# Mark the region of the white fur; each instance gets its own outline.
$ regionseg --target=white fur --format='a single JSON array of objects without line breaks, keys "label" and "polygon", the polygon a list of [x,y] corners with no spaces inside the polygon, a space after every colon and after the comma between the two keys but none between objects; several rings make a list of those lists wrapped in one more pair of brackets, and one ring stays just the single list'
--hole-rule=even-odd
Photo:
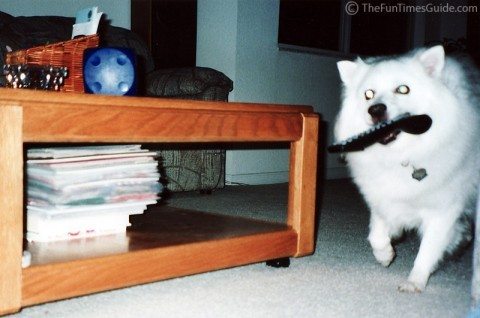
[{"label": "white fur", "polygon": [[[338,67],[344,87],[343,103],[335,125],[336,140],[343,140],[368,129],[372,124],[372,120],[366,109],[372,104],[385,103],[389,119],[406,112],[413,114],[428,114],[432,119],[432,126],[426,133],[419,135],[400,133],[396,140],[386,145],[377,143],[359,152],[348,153],[347,158],[354,181],[358,186],[371,210],[370,233],[368,238],[377,261],[387,267],[396,255],[390,241],[409,229],[415,229],[422,238],[420,248],[408,280],[399,286],[400,291],[418,292],[424,289],[430,276],[446,252],[452,252],[468,233],[464,220],[470,216],[479,181],[480,163],[480,102],[479,75],[467,64],[452,58],[445,58],[442,46],[424,49],[398,57],[339,62]],[[426,168],[427,177],[420,181],[411,177],[414,168]],[[407,85],[410,89],[409,94],[404,95],[394,92],[399,85]],[[369,89],[376,93],[372,100],[365,100],[364,92]]]}]

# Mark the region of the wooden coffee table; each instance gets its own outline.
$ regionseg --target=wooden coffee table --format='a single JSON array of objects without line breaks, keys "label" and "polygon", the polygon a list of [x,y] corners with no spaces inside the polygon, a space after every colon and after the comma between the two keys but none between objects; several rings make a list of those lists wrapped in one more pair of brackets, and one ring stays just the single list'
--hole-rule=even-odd
[{"label": "wooden coffee table", "polygon": [[[17,312],[24,306],[192,274],[290,256],[297,257],[311,254],[314,250],[314,232],[318,125],[319,119],[311,107],[257,104],[211,102],[149,98],[108,96],[0,89],[0,283],[0,314]],[[146,217],[149,221],[125,234],[53,243],[24,243],[24,148],[35,143],[201,143],[290,142],[290,175],[287,218],[286,224],[272,223],[158,206]],[[24,270],[21,266],[22,249],[28,249],[32,255],[32,265]]]}]

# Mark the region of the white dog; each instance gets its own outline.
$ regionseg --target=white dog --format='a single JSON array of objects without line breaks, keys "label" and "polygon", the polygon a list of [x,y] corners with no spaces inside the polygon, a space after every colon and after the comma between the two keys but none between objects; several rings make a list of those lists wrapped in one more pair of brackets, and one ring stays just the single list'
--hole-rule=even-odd
[{"label": "white dog", "polygon": [[381,57],[354,61],[339,61],[338,67],[344,87],[343,103],[335,127],[336,140],[343,140],[366,130],[375,123],[390,119],[407,112],[413,115],[426,114],[432,118],[432,127],[422,135],[415,135],[402,132],[388,144],[377,143],[362,151],[348,153],[346,158],[353,177],[371,210],[369,241],[376,259],[384,266],[388,266],[394,258],[395,252],[390,242],[406,230],[415,229],[421,237],[421,245],[408,280],[399,286],[399,290],[409,292],[419,292],[423,291],[431,274],[446,253],[452,252],[465,240],[471,239],[470,227],[480,175],[480,76],[471,64],[458,59],[446,57],[442,46],[436,46],[429,49],[416,50],[406,55],[392,58]]}]

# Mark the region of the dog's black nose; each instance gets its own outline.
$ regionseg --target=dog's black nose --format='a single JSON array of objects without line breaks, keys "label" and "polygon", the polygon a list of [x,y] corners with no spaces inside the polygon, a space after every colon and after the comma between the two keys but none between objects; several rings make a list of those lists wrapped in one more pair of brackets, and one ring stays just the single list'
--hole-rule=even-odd
[{"label": "dog's black nose", "polygon": [[380,104],[375,104],[369,107],[368,109],[368,113],[375,119],[380,119],[384,117],[386,112],[387,107],[385,104],[379,103]]}]

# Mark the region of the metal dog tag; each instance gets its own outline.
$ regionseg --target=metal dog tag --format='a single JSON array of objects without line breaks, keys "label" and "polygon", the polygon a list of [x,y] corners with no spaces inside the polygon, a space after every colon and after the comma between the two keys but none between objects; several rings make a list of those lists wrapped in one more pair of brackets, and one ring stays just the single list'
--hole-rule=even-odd
[{"label": "metal dog tag", "polygon": [[414,170],[412,174],[412,178],[416,179],[416,180],[420,181],[426,177],[427,175],[426,169],[422,168],[418,169],[414,169]]}]

